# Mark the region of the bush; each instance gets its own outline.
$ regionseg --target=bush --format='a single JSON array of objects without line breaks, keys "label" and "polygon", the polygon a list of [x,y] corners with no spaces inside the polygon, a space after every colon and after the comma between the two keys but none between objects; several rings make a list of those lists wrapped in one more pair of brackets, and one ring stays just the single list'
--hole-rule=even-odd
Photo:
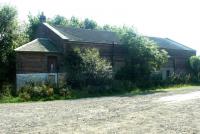
[{"label": "bush", "polygon": [[23,92],[19,94],[19,97],[24,101],[30,101],[31,100],[31,96],[26,92]]},{"label": "bush", "polygon": [[68,80],[67,83],[68,83],[74,88],[81,88],[89,86],[103,86],[107,85],[112,78],[112,67],[109,62],[102,58],[101,58],[98,50],[94,48],[85,48],[81,49],[77,48],[67,54],[65,59],[66,63],[67,80]]},{"label": "bush", "polygon": [[8,97],[15,95],[15,87],[11,84],[3,84],[0,91],[0,98],[5,96]]},{"label": "bush", "polygon": [[19,90],[19,94],[20,98],[22,98],[24,101],[31,100],[45,99],[46,97],[46,99],[53,96],[54,95],[54,91],[53,87],[49,86],[50,85],[46,85],[42,84],[44,85],[27,84],[27,85],[23,87]]},{"label": "bush", "polygon": [[127,54],[125,58],[125,65],[120,70],[116,72],[115,78],[119,80],[127,80],[138,83],[138,84],[142,84],[147,81],[149,81],[152,73],[153,72],[160,69],[165,63],[167,63],[168,58],[168,54],[165,50],[161,50],[158,48],[156,43],[143,36],[138,35],[134,30],[134,29],[127,27],[122,27],[124,28],[118,30],[119,35],[122,43],[123,45],[127,50]]},{"label": "bush", "polygon": [[198,56],[191,56],[189,60],[189,63],[191,71],[195,74],[193,75],[198,75],[200,72],[200,57]]}]

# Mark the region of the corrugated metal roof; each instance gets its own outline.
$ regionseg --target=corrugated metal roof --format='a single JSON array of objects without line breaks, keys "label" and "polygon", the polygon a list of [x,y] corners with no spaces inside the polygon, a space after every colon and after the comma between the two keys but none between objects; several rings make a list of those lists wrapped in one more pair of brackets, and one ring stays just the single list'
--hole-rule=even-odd
[{"label": "corrugated metal roof", "polygon": [[149,39],[155,41],[153,42],[157,43],[160,48],[170,49],[174,49],[183,50],[195,51],[195,50],[184,45],[172,40],[168,38],[153,37],[148,37]]},{"label": "corrugated metal roof", "polygon": [[68,27],[60,26],[51,26],[55,29],[61,33],[61,35],[64,35],[66,39],[68,39],[70,41],[84,42],[101,43],[111,44],[115,43],[119,44],[120,43],[119,39],[116,34],[116,33],[108,31],[94,30],[85,29],[77,28]]},{"label": "corrugated metal roof", "polygon": [[44,38],[39,38],[37,39],[36,39],[15,49],[15,51],[20,52],[59,52],[55,45],[48,39]]}]

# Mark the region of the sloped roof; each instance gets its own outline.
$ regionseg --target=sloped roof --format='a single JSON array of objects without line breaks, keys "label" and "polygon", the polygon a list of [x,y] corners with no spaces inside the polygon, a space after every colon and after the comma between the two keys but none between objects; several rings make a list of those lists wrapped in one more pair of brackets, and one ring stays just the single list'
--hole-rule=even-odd
[{"label": "sloped roof", "polygon": [[98,30],[93,30],[77,28],[68,27],[60,26],[52,26],[46,23],[45,24],[46,26],[52,30],[58,35],[62,38],[71,41],[84,42],[101,43],[111,44],[115,43],[119,44],[120,43],[119,39],[116,34],[116,33],[108,31]]},{"label": "sloped roof", "polygon": [[59,52],[56,47],[49,39],[45,38],[39,38],[37,39],[36,39],[15,49],[15,51],[20,52]]},{"label": "sloped roof", "polygon": [[168,38],[153,37],[147,37],[157,43],[159,47],[167,49],[175,49],[182,50],[195,51],[195,50],[184,45],[172,40]]}]

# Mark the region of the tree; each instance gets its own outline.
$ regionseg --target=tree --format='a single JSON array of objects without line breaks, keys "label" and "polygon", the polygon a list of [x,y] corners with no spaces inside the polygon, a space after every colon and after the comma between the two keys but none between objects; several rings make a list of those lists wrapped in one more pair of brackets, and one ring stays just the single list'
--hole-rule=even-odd
[{"label": "tree", "polygon": [[29,37],[29,40],[34,40],[35,38],[36,32],[40,23],[39,16],[41,15],[34,16],[30,14],[28,16],[28,22],[30,23],[27,24],[27,28],[26,32]]},{"label": "tree", "polygon": [[68,77],[68,81],[72,86],[85,87],[89,85],[98,86],[106,84],[108,81],[108,80],[112,78],[112,67],[108,61],[100,57],[99,51],[97,49],[93,48],[85,48],[83,49],[77,48],[75,49],[69,53],[67,53],[65,60],[66,66],[66,70]]},{"label": "tree", "polygon": [[91,20],[87,18],[83,21],[78,18],[73,16],[69,19],[68,19],[63,16],[57,15],[52,19],[50,19],[49,23],[56,25],[66,26],[70,26],[76,28],[92,29],[97,29],[97,23],[93,20]]},{"label": "tree", "polygon": [[69,19],[68,21],[65,17],[58,15],[56,15],[50,22],[51,24],[58,25],[67,26],[69,23]]},{"label": "tree", "polygon": [[69,26],[76,28],[83,28],[84,26],[83,27],[83,22],[76,17],[72,16],[70,20],[69,21]]},{"label": "tree", "polygon": [[128,27],[125,27],[116,29],[116,30],[120,38],[122,43],[127,49],[127,54],[126,58],[125,65],[122,69],[117,72],[116,77],[118,79],[124,79],[134,81],[134,82],[143,80],[144,81],[149,79],[152,72],[156,71],[156,70],[160,69],[160,67],[166,63],[168,58],[167,52],[158,48],[155,42],[151,41],[147,38],[136,33],[134,29]]},{"label": "tree", "polygon": [[199,75],[200,71],[200,57],[198,56],[191,56],[189,60],[189,64],[191,69],[194,74],[195,75]]},{"label": "tree", "polygon": [[13,78],[13,73],[10,74],[9,72],[12,72],[14,67],[15,67],[15,64],[10,60],[14,53],[13,52],[14,47],[15,47],[18,36],[17,30],[18,26],[17,19],[16,20],[17,13],[16,9],[10,6],[6,5],[1,7],[0,8],[0,86],[2,86],[2,82],[9,81],[9,79]]},{"label": "tree", "polygon": [[29,41],[27,36],[25,32],[24,26],[20,25],[19,24],[17,20],[17,12],[15,8],[11,6],[7,5],[3,5],[5,6],[0,6],[0,89],[4,82],[14,82],[15,80],[15,56],[14,49],[19,46]]},{"label": "tree", "polygon": [[95,21],[91,20],[90,20],[87,18],[86,18],[83,23],[84,23],[84,28],[87,29],[96,29],[97,27],[97,23]]}]

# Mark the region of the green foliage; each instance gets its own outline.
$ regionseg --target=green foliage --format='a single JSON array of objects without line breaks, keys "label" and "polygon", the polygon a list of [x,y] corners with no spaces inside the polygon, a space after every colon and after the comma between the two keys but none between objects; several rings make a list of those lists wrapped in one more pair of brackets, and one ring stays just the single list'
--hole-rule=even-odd
[{"label": "green foliage", "polygon": [[193,83],[193,79],[194,80],[192,75],[190,74],[177,74],[173,73],[175,74],[170,75],[166,81],[164,82],[167,84],[175,85],[176,84],[188,84]]},{"label": "green foliage", "polygon": [[199,75],[200,71],[200,57],[198,56],[191,56],[189,60],[189,64],[191,69],[195,76],[196,74],[196,76]]},{"label": "green foliage", "polygon": [[93,20],[87,18],[83,21],[78,18],[74,16],[73,16],[69,19],[65,18],[64,16],[56,15],[54,18],[49,20],[49,23],[55,25],[68,26],[76,28],[92,29],[97,29],[98,26],[96,22]]},{"label": "green foliage", "polygon": [[1,68],[3,63],[4,65],[9,62],[8,61],[7,58],[11,51],[14,44],[14,40],[16,39],[16,35],[15,32],[17,28],[17,23],[16,18],[17,12],[13,7],[7,6],[2,6],[4,7],[0,7],[0,45],[1,43],[0,50],[0,62]]},{"label": "green foliage", "polygon": [[3,85],[2,86],[2,87],[0,91],[0,98],[5,97],[9,97],[15,94],[13,93],[14,91],[14,86],[10,84],[5,84]]},{"label": "green foliage", "polygon": [[39,16],[38,14],[38,16],[34,16],[30,14],[28,16],[28,20],[29,22],[27,28],[27,32],[26,30],[28,37],[29,35],[29,40],[31,40],[35,39],[36,32],[40,23]]},{"label": "green foliage", "polygon": [[76,17],[74,16],[72,16],[69,23],[69,26],[76,28],[83,28],[83,22]]},{"label": "green foliage", "polygon": [[129,80],[137,82],[137,81],[142,82],[149,80],[150,78],[151,73],[159,69],[163,65],[167,62],[168,56],[166,51],[162,50],[160,50],[154,42],[143,36],[138,35],[133,28],[125,27],[117,29],[117,32],[120,38],[122,43],[127,49],[127,55],[124,67],[116,73],[116,78],[119,79]]},{"label": "green foliage", "polygon": [[18,24],[17,30],[15,31],[17,35],[17,37],[14,43],[14,48],[20,47],[20,46],[25,44],[29,42],[30,41],[29,36],[27,33],[27,31],[28,25],[25,23],[21,23],[23,24]]},{"label": "green foliage", "polygon": [[54,91],[53,87],[52,87],[48,85],[43,84],[39,85],[36,85],[32,83],[30,84],[28,84],[20,89],[19,92],[19,96],[22,100],[26,101],[33,100],[46,99],[44,98],[48,99],[48,98],[53,96],[54,92]]},{"label": "green foliage", "polygon": [[69,53],[68,52],[65,59],[66,65],[66,69],[69,82],[72,86],[85,87],[89,85],[94,85],[98,86],[99,85],[103,85],[107,83],[112,77],[112,68],[109,62],[102,58],[101,58],[98,50],[94,48],[87,48],[81,49],[77,48],[75,49]]},{"label": "green foliage", "polygon": [[15,47],[16,41],[18,37],[17,30],[18,26],[17,19],[16,20],[17,13],[16,9],[10,6],[6,5],[4,6],[0,6],[0,89],[2,89],[3,82],[7,82],[11,80],[9,79],[14,79],[14,74],[10,74],[10,73],[15,65],[12,61],[8,60],[11,59],[13,56],[13,48]]},{"label": "green foliage", "polygon": [[112,26],[111,26],[107,24],[103,26],[102,29],[106,31],[112,31],[113,30]]},{"label": "green foliage", "polygon": [[15,57],[14,48],[15,48],[23,44],[24,43],[28,42],[28,38],[26,34],[25,33],[25,29],[23,29],[23,26],[19,25],[17,21],[17,12],[15,8],[11,6],[7,5],[3,5],[5,6],[0,6],[0,90],[2,89],[3,91],[2,85],[5,85],[2,83],[12,82],[12,84],[15,80]]},{"label": "green foliage", "polygon": [[51,21],[50,19],[50,23],[56,25],[61,25],[66,26],[70,23],[69,22],[65,17],[58,15],[56,15]]},{"label": "green foliage", "polygon": [[84,23],[84,28],[87,29],[96,29],[97,27],[97,23],[94,21],[87,18],[86,18],[83,23]]}]

